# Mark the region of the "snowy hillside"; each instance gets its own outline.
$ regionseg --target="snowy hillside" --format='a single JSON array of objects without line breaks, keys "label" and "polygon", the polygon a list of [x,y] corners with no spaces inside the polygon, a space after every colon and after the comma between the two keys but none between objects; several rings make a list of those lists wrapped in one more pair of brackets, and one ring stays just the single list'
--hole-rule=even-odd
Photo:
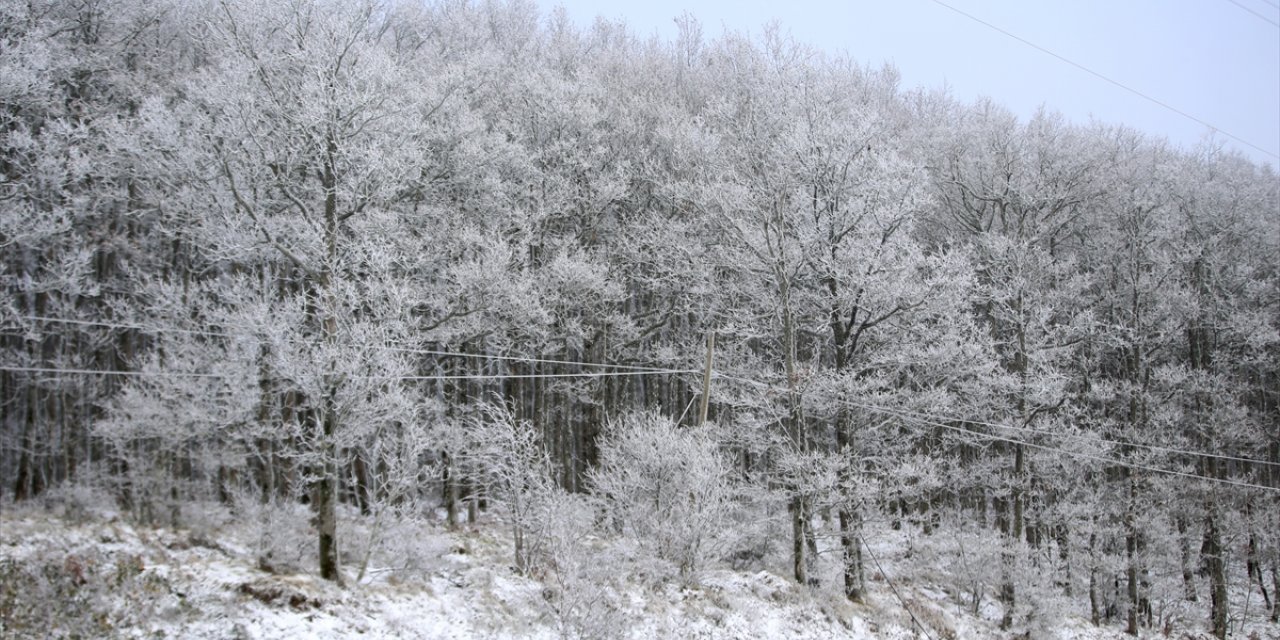
[{"label": "snowy hillside", "polygon": [[[1125,637],[1117,629],[1096,629],[1077,616],[1066,614],[1035,629],[998,632],[998,605],[983,607],[981,617],[974,617],[937,586],[873,575],[868,605],[852,605],[834,588],[802,588],[782,576],[779,567],[707,570],[690,584],[647,582],[642,576],[619,575],[589,590],[566,594],[564,580],[550,574],[540,581],[515,575],[497,522],[452,533],[433,522],[391,531],[357,583],[358,562],[345,565],[346,589],[289,566],[309,539],[304,508],[268,522],[250,522],[212,506],[184,514],[198,525],[190,529],[142,528],[129,525],[110,512],[85,513],[76,507],[50,510],[7,505],[0,522],[0,630],[6,638],[138,637],[153,638],[564,638],[796,638],[865,640],[875,638],[1057,638],[1079,640]],[[888,577],[905,572],[902,535],[880,544]],[[1255,625],[1245,637],[1280,638],[1279,631]],[[349,513],[345,524],[367,535],[370,522]],[[1178,627],[1174,638],[1206,637]],[[265,548],[282,566],[273,567],[261,554]]]}]

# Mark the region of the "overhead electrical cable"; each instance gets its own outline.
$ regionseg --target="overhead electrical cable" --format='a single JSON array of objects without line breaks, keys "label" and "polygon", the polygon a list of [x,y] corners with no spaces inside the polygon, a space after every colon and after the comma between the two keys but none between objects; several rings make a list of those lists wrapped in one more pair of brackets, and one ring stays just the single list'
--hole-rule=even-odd
[{"label": "overhead electrical cable", "polygon": [[671,370],[662,368],[644,366],[586,362],[519,356],[510,356],[491,354],[483,354],[465,353],[403,347],[388,346],[384,347],[374,346],[373,349],[383,349],[396,352],[415,354],[460,357],[479,359],[554,364],[604,368],[643,372],[671,372]]},{"label": "overhead electrical cable", "polygon": [[939,0],[929,0],[958,14],[1029,46],[1150,102],[1210,129],[1280,161],[1280,154],[1267,150],[1189,113],[1080,64],[984,20]]},{"label": "overhead electrical cable", "polygon": [[[671,369],[659,367],[588,362],[521,356],[467,353],[443,350],[423,349],[392,345],[355,345],[357,348],[423,355],[523,362],[599,368],[658,373],[671,373]],[[261,335],[245,331],[239,332],[199,330],[191,330],[174,327],[162,327],[137,324],[58,318],[43,316],[20,316],[23,320],[84,326],[94,326],[106,328],[129,329],[157,333],[173,333],[228,338],[261,338]],[[288,343],[319,345],[320,341],[292,339]]]},{"label": "overhead electrical cable", "polygon": [[0,366],[0,371],[23,373],[74,374],[85,375],[94,375],[132,377],[167,377],[171,376],[205,378],[230,378],[230,374],[192,372],[184,371],[166,371],[162,372],[150,371],[138,371],[104,370],[76,368],[33,367],[15,366]]},{"label": "overhead electrical cable", "polygon": [[1280,23],[1235,0],[1226,0],[1230,3],[1266,22],[1280,29]]},{"label": "overhead electrical cable", "polygon": [[[1280,466],[1276,462],[1106,439],[1079,434],[1068,434],[970,419],[919,413],[907,410],[836,399],[842,404],[986,439],[1002,441],[1136,469],[1248,488],[1276,491],[1280,489],[1138,464],[958,427],[940,420],[1074,439],[1085,442],[1116,445],[1177,454],[1271,466]],[[678,375],[700,373],[697,369],[666,369],[542,359],[528,359],[516,356],[489,356],[454,352],[385,347],[392,351],[475,358],[492,358],[583,366],[612,366],[629,370],[559,373],[501,374],[369,375],[349,375],[344,377],[355,380],[418,381],[526,379],[586,378],[673,374]],[[184,371],[129,371],[50,367],[0,366],[0,372],[94,375],[132,377],[159,377],[232,378],[231,374]],[[257,337],[253,334],[198,331],[104,322],[33,316],[23,316],[27,320],[162,332],[166,331],[222,337]],[[783,392],[787,390],[768,383],[716,372],[715,377],[759,386],[772,391]]]},{"label": "overhead electrical cable", "polygon": [[862,547],[868,554],[875,564],[880,574],[885,580],[894,596],[908,613],[914,624],[918,627],[928,640],[933,640],[926,627],[917,617],[913,609],[903,598],[876,556],[872,550],[870,545],[863,541]]},{"label": "overhead electrical cable", "polygon": [[[1147,471],[1249,488],[1280,492],[1280,489],[1224,479],[1218,479],[1201,475],[1137,464],[1082,452],[1075,451],[962,428],[938,421],[943,420],[958,423],[965,423],[1014,430],[1019,428],[1001,424],[959,418],[918,413],[907,410],[837,399],[836,401],[845,405],[894,416],[907,420],[938,427],[976,437],[1024,445],[1032,448],[1074,456]],[[1280,463],[1247,458],[1241,458],[1204,452],[1180,450],[1147,445],[1079,436],[1079,440],[1122,445],[1214,459],[1231,460],[1269,466],[1280,466]],[[721,378],[758,385],[779,392],[784,390],[768,383],[730,375],[720,374]]]},{"label": "overhead electrical cable", "polygon": [[682,412],[679,417],[675,422],[676,426],[677,425],[681,424],[696,400],[698,399],[698,396],[692,396],[689,402],[686,407]]},{"label": "overhead electrical cable", "polygon": [[887,408],[847,401],[842,401],[846,405],[895,416],[918,423],[945,429],[971,436],[1022,445],[1027,447],[1096,461],[1127,468],[1233,486],[1280,493],[1280,488],[1271,487],[1222,478],[1218,478],[1139,464],[1096,455],[1033,443],[1011,438],[962,428],[940,422],[915,417],[910,414]]},{"label": "overhead electrical cable", "polygon": [[187,335],[196,335],[212,337],[224,337],[228,338],[241,337],[249,337],[253,335],[246,333],[239,334],[216,331],[183,329],[176,327],[166,327],[160,328],[128,323],[72,319],[41,316],[18,316],[22,320],[79,326],[84,326],[119,329],[129,329],[142,331],[176,333]]},{"label": "overhead electrical cable", "polygon": [[[612,376],[693,374],[700,371],[695,369],[661,369],[650,371],[582,371],[569,374],[451,374],[429,375],[345,375],[341,377],[351,380],[483,380],[532,379],[549,378],[608,378]],[[61,374],[133,376],[133,378],[168,378],[173,375],[182,378],[237,378],[231,374],[213,374],[197,371],[130,371],[99,369],[74,369],[68,367],[12,366],[0,366],[0,371],[27,372],[31,374]]]},{"label": "overhead electrical cable", "polygon": [[472,380],[577,378],[613,377],[697,373],[697,370],[671,370],[618,371],[575,372],[571,373],[502,374],[453,374],[413,376],[409,375],[363,376],[347,376],[352,379],[371,380],[420,381],[451,380]]},{"label": "overhead electrical cable", "polygon": [[[1275,462],[1264,460],[1173,448],[1169,447],[1116,440],[1077,433],[1065,433],[1048,429],[1041,429],[1029,427],[1019,427],[975,420],[964,421],[972,424],[1014,431],[1019,431],[1062,438],[1113,445],[1139,448],[1166,453],[1204,457],[1260,465],[1280,467],[1280,462]],[[927,418],[929,414],[917,414]]]},{"label": "overhead electrical cable", "polygon": [[[1073,439],[1085,442],[1125,446],[1175,454],[1194,456],[1268,466],[1280,467],[1280,463],[1264,460],[1167,447],[1136,442],[1129,442],[1082,434],[1065,433],[1058,431],[1028,427],[1020,427],[975,419],[915,412],[904,409],[895,409],[883,407],[876,407],[880,409],[891,410],[917,417],[933,420],[940,420],[965,423],[1013,431],[1019,431],[1069,439]],[[772,390],[782,392],[780,388],[758,381],[740,377],[721,374],[722,378],[766,387]]]}]

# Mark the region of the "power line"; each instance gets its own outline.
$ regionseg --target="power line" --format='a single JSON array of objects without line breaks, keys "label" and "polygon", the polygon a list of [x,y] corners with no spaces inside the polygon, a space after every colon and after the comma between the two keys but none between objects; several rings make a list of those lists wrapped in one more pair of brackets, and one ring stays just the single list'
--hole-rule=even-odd
[{"label": "power line", "polygon": [[349,376],[354,379],[412,381],[463,380],[531,379],[552,378],[582,378],[634,376],[699,373],[697,370],[672,370],[616,371],[582,372],[568,373],[514,374],[462,374],[411,376]]},{"label": "power line", "polygon": [[1280,155],[1249,142],[1189,113],[1183,111],[1147,94],[1102,74],[997,26],[939,0],[930,0],[935,3],[958,14],[1029,46],[1137,96],[1208,128],[1280,161]]},{"label": "power line", "polygon": [[191,330],[174,327],[149,327],[135,324],[60,318],[41,316],[19,316],[18,318],[23,320],[83,326],[120,329],[130,329],[143,331],[177,333],[188,335],[199,335],[203,336],[232,338],[237,337],[253,337],[253,334],[239,334],[202,330]]},{"label": "power line", "polygon": [[[357,345],[358,348],[424,355],[537,363],[661,373],[669,373],[674,370],[659,367],[587,362],[532,357],[466,353],[443,350],[421,349],[391,345]],[[42,316],[20,316],[24,320],[74,325],[121,329],[128,329],[158,333],[171,333],[228,338],[260,338],[260,335],[247,332],[235,332],[181,329],[176,327],[160,327],[137,324],[58,318]],[[317,345],[321,342],[296,339],[290,339],[288,343]]]},{"label": "power line", "polygon": [[933,420],[947,420],[1013,431],[1018,431],[1076,440],[1081,442],[1131,447],[1160,452],[1240,462],[1268,466],[1280,466],[1280,462],[1274,462],[1252,458],[1248,458],[1190,450],[1179,449],[1141,443],[1115,440],[1090,435],[1065,433],[1050,430],[1027,427],[1020,427],[978,420],[935,415],[899,409],[893,409],[901,414]]},{"label": "power line", "polygon": [[1131,447],[1166,453],[1201,457],[1259,465],[1280,467],[1280,462],[1210,453],[1202,451],[1180,449],[1127,441],[1114,440],[1092,435],[1068,433],[1029,427],[1017,427],[1009,425],[966,418],[959,418],[911,411],[903,409],[893,409],[903,414],[934,420],[947,420],[1013,431],[1018,431],[1080,441],[1090,443],[1106,444]]},{"label": "power line", "polygon": [[869,544],[864,541],[862,547],[872,559],[880,573],[884,578],[895,597],[909,614],[912,620],[920,629],[929,640],[933,640],[925,626],[920,622],[912,609],[906,602],[899,593],[896,587],[879,561],[877,557],[872,551]]},{"label": "power line", "polygon": [[[1272,466],[1280,464],[1268,461],[1113,440],[1076,434],[1065,434],[1027,427],[1016,427],[990,422],[920,413],[905,410],[838,400],[847,405],[896,416],[970,435],[1008,442],[1048,451],[1062,453],[1142,470],[1245,487],[1274,490],[1268,487],[1135,464],[1093,455],[955,427],[937,421],[948,420],[1014,431],[1023,431],[1099,443],[1133,447],[1178,454]],[[615,367],[628,370],[564,373],[503,374],[377,375],[346,376],[355,380],[417,381],[532,379],[583,378],[648,375],[676,375],[699,373],[693,369],[662,369],[508,356],[492,356],[433,350],[400,348],[387,346],[387,350],[435,355],[539,362],[583,366]],[[0,366],[0,370],[13,372],[141,377],[162,377],[229,378],[234,376],[225,374],[178,371],[129,371],[68,368]],[[152,327],[138,325],[34,316],[24,316],[29,320],[92,326],[175,332],[223,337],[254,337],[253,334],[239,334]],[[715,372],[716,377],[752,384],[776,391],[782,390],[768,383]]]},{"label": "power line", "polygon": [[676,426],[677,425],[681,424],[684,418],[687,414],[689,410],[698,396],[692,396],[689,403],[679,417],[675,422]]},{"label": "power line", "polygon": [[206,378],[219,378],[223,379],[233,377],[228,374],[207,373],[178,371],[167,371],[163,372],[149,371],[137,371],[103,370],[72,368],[29,367],[13,366],[0,366],[0,371],[24,373],[77,374],[131,377],[168,377],[172,376]]},{"label": "power line", "polygon": [[[452,374],[430,375],[351,375],[342,377],[354,380],[416,381],[526,379],[583,378],[679,374],[698,373],[698,370],[668,370],[576,372],[572,373],[510,374]],[[95,375],[136,377],[169,377],[228,378],[239,377],[229,374],[207,373],[184,371],[132,371],[67,368],[6,366],[0,366],[0,371],[35,373]]]},{"label": "power line", "polygon": [[927,425],[942,428],[972,436],[1011,443],[1051,452],[1059,453],[1143,471],[1205,481],[1239,487],[1280,493],[1280,488],[1275,488],[1227,479],[1223,479],[1132,463],[1096,455],[1032,443],[1012,438],[965,429],[940,422],[919,418],[907,413],[892,409],[842,400],[847,405],[903,418]]},{"label": "power line", "polygon": [[[995,423],[973,420],[964,420],[968,423],[1009,430],[1026,432],[1076,440],[1121,446],[1127,446],[1161,452],[1174,454],[1196,456],[1268,466],[1280,466],[1280,462],[1275,462],[1264,460],[1173,448],[1147,444],[1114,440],[1100,437],[1081,434],[1064,433],[1050,430],[1027,427],[1017,427]],[[928,414],[917,414],[924,416]]]},{"label": "power line", "polygon": [[1277,22],[1241,3],[1236,0],[1226,0],[1229,2],[1264,21],[1280,29],[1280,22]]},{"label": "power line", "polygon": [[[973,419],[914,412],[908,410],[869,405],[861,405],[861,407],[882,412],[893,412],[903,417],[922,418],[926,420],[946,420],[1014,431],[1021,431],[1078,440],[1084,442],[1126,446],[1168,453],[1247,463],[1266,466],[1280,466],[1279,462],[1211,453],[1202,451],[1186,450],[1134,442],[1127,442],[1080,434],[1071,434],[1027,427],[1018,427]],[[763,382],[719,373],[721,378],[757,385],[775,391],[783,390]],[[961,429],[966,433],[978,435],[986,435],[979,432]],[[1024,443],[1030,446],[1045,447],[1031,443]],[[848,405],[851,401],[842,401]]]},{"label": "power line", "polygon": [[[489,354],[475,354],[403,347],[385,346],[386,347],[374,346],[373,349],[383,349],[397,352],[414,354],[461,357],[481,359],[538,363],[593,367],[652,373],[671,372],[672,370],[654,367],[603,363],[597,363],[519,356],[509,356]],[[682,373],[687,372],[681,369]]]},{"label": "power line", "polygon": [[789,391],[787,389],[778,387],[768,383],[760,381],[722,373],[718,372],[713,372],[713,377],[717,378],[745,383],[765,388],[767,390],[781,393]]},{"label": "power line", "polygon": [[1270,6],[1279,10],[1280,10],[1280,3],[1278,3],[1274,0],[1261,0]]}]

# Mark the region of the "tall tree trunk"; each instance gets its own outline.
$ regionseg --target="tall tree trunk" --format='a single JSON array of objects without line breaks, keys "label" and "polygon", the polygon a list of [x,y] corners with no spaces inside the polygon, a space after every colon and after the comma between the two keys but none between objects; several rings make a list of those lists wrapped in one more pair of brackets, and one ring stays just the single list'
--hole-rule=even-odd
[{"label": "tall tree trunk", "polygon": [[456,477],[457,471],[451,456],[445,451],[442,455],[443,461],[443,469],[442,498],[445,504],[446,512],[446,525],[451,530],[456,530],[459,524],[458,509],[459,496]]},{"label": "tall tree trunk", "polygon": [[[1264,600],[1264,605],[1267,610],[1271,610],[1273,606],[1271,595],[1268,591],[1260,559],[1256,533],[1252,529],[1252,525],[1250,525],[1247,548],[1248,550],[1246,562],[1246,583],[1250,580],[1255,580]],[[1251,511],[1251,504],[1245,508]]]},{"label": "tall tree trunk", "polygon": [[[337,455],[335,439],[339,427],[337,362],[328,362],[329,370],[325,374],[321,440],[319,450],[321,475],[317,482],[316,516],[319,535],[319,563],[322,578],[342,585],[338,545],[336,507],[337,497]],[[339,229],[336,182],[337,142],[331,134],[327,142],[322,183],[325,191],[324,226],[326,245],[326,257],[320,279],[322,306],[318,311],[324,342],[331,354],[335,353],[338,337],[337,298],[335,294]]]},{"label": "tall tree trunk", "polygon": [[[1011,487],[1009,520],[1005,533],[1007,537],[1002,565],[1004,574],[1001,589],[1001,598],[1004,604],[1004,612],[1001,622],[1001,629],[1007,630],[1012,626],[1016,605],[1016,588],[1014,580],[1018,562],[1017,545],[1021,544],[1024,532],[1025,490],[1025,447],[1017,442],[1014,446],[1014,460]],[[1019,289],[1015,298],[1016,326],[1016,350],[1013,356],[1012,368],[1019,378],[1019,390],[1017,400],[1017,408],[1021,425],[1025,427],[1030,426],[1031,418],[1027,401],[1029,393],[1028,382],[1028,360],[1023,291]]]},{"label": "tall tree trunk", "polygon": [[1099,600],[1097,588],[1097,569],[1092,567],[1090,571],[1089,584],[1090,620],[1095,627],[1101,625],[1101,613],[1099,605]]},{"label": "tall tree trunk", "polygon": [[[798,452],[805,452],[808,448],[806,429],[798,384],[796,332],[794,315],[790,303],[790,287],[784,270],[779,267],[776,275],[779,284],[783,321],[784,366],[788,384],[788,426],[792,445]],[[813,559],[807,556],[807,540],[810,536],[809,531],[811,514],[804,487],[794,486],[791,500],[793,571],[795,580],[802,585],[810,583],[809,566]]]},{"label": "tall tree trunk", "polygon": [[34,469],[35,461],[32,451],[35,444],[33,434],[36,422],[37,403],[34,398],[38,392],[35,383],[28,382],[27,397],[27,408],[19,454],[17,477],[14,488],[16,502],[33,497],[39,493],[39,486]]},{"label": "tall tree trunk", "polygon": [[1097,524],[1095,515],[1091,528],[1088,544],[1089,570],[1089,588],[1090,615],[1091,623],[1095,626],[1099,626],[1101,622],[1101,610],[1099,589],[1097,548],[1098,544],[1096,530]]},{"label": "tall tree trunk", "polygon": [[[1219,525],[1216,500],[1210,497],[1206,502],[1204,539],[1202,546],[1202,562],[1210,581],[1211,621],[1214,635],[1219,639],[1227,637],[1228,597],[1225,578],[1226,566]],[[1191,368],[1198,371],[1211,371],[1213,359],[1211,334],[1204,318],[1195,318],[1187,330],[1189,359]],[[1201,425],[1214,399],[1201,390],[1193,395],[1193,406],[1196,424]],[[1200,295],[1207,295],[1208,291],[1204,274],[1205,266],[1203,260],[1197,259],[1193,266],[1192,279]],[[1218,464],[1215,459],[1202,459],[1203,475],[1214,478],[1220,477]]]},{"label": "tall tree trunk", "polygon": [[357,450],[354,455],[354,459],[352,463],[352,472],[354,483],[354,497],[362,515],[372,515],[373,504],[378,498],[374,492],[372,476],[376,471],[371,469],[365,461],[365,454]]},{"label": "tall tree trunk", "polygon": [[1211,622],[1214,636],[1220,639],[1226,639],[1228,614],[1228,596],[1226,584],[1224,551],[1221,541],[1215,505],[1209,504],[1206,511],[1205,528],[1205,537],[1203,546],[1205,567],[1210,580],[1211,610]]},{"label": "tall tree trunk", "polygon": [[865,596],[865,573],[861,545],[862,545],[860,512],[856,507],[848,506],[841,509],[839,514],[844,572],[844,587],[846,597],[852,602],[863,603]]},{"label": "tall tree trunk", "polygon": [[1273,589],[1275,596],[1272,607],[1270,622],[1274,624],[1280,623],[1280,560],[1273,560],[1271,567],[1271,573]]},{"label": "tall tree trunk", "polygon": [[1195,579],[1191,554],[1191,547],[1186,516],[1178,515],[1175,519],[1175,524],[1179,539],[1179,544],[1184,597],[1188,602],[1196,602],[1198,597],[1195,585]]},{"label": "tall tree trunk", "polygon": [[319,538],[319,560],[321,577],[342,585],[338,547],[336,505],[337,499],[337,482],[336,453],[333,441],[337,428],[336,399],[336,389],[330,389],[327,393],[322,421],[323,425],[323,440],[320,447],[322,457],[321,474],[317,481],[316,494],[316,513]]},{"label": "tall tree trunk", "polygon": [[1070,531],[1067,524],[1061,523],[1053,527],[1058,547],[1059,560],[1063,568],[1064,575],[1062,585],[1064,595],[1071,599],[1074,590],[1073,583],[1072,558],[1070,543]]},{"label": "tall tree trunk", "polygon": [[1125,528],[1126,562],[1126,591],[1128,602],[1127,622],[1126,631],[1129,635],[1138,636],[1139,613],[1138,552],[1138,533],[1136,525],[1137,496],[1136,481],[1131,470],[1126,468],[1126,475],[1129,479],[1127,508],[1124,520]]},{"label": "tall tree trunk", "polygon": [[805,521],[807,517],[804,499],[798,493],[792,497],[789,507],[792,519],[792,546],[793,576],[797,583],[803,585],[808,583],[808,576],[805,549]]},{"label": "tall tree trunk", "polygon": [[1000,625],[1002,630],[1007,630],[1012,626],[1016,605],[1016,588],[1013,576],[1018,558],[1016,547],[1021,541],[1023,534],[1023,492],[1022,485],[1025,469],[1025,456],[1023,444],[1015,444],[1013,483],[1011,491],[1011,513],[1007,519],[1006,543],[1002,552],[1002,572],[1001,599],[1004,605],[1004,611]]},{"label": "tall tree trunk", "polygon": [[[861,545],[861,514],[853,496],[845,495],[842,500],[838,516],[842,551],[845,596],[851,601],[862,603],[865,596],[865,573]],[[842,470],[847,485],[853,470],[856,455],[850,432],[852,427],[847,411],[841,410],[837,420],[837,447],[845,461]]]}]

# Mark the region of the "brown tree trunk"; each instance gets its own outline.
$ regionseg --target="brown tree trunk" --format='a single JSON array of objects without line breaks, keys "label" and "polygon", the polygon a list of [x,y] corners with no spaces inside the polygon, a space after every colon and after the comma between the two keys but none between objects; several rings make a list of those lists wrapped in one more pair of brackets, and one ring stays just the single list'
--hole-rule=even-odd
[{"label": "brown tree trunk", "polygon": [[[861,603],[865,597],[865,573],[861,545],[861,513],[854,501],[854,496],[847,495],[842,497],[840,510],[838,514],[842,552],[845,596],[851,601]],[[847,481],[853,470],[855,452],[850,432],[851,426],[847,411],[841,411],[837,419],[837,448],[845,459],[844,471]]]},{"label": "brown tree trunk", "polygon": [[[783,334],[784,366],[789,388],[787,396],[788,408],[787,426],[790,432],[791,445],[798,451],[807,451],[808,446],[806,428],[800,396],[797,386],[798,382],[795,321],[791,307],[789,283],[785,274],[780,271],[777,275],[783,315]],[[791,499],[793,570],[795,580],[802,585],[809,584],[809,565],[814,560],[806,555],[811,516],[807,498],[804,494],[804,487],[792,487],[793,495]]]},{"label": "brown tree trunk", "polygon": [[1280,623],[1280,561],[1273,561],[1271,567],[1271,572],[1273,591],[1276,597],[1273,602],[1270,620],[1272,624]]},{"label": "brown tree trunk", "polygon": [[1071,599],[1074,590],[1073,583],[1072,558],[1070,547],[1070,531],[1066,524],[1058,524],[1053,529],[1058,547],[1059,559],[1063,567],[1064,575],[1062,585],[1064,595]]},{"label": "brown tree trunk", "polygon": [[1126,549],[1126,576],[1127,580],[1126,589],[1128,605],[1126,633],[1137,637],[1138,633],[1139,612],[1138,555],[1138,533],[1136,527],[1136,481],[1133,477],[1132,471],[1126,470],[1126,474],[1129,479],[1129,490],[1128,503],[1124,520],[1126,535],[1125,539]]},{"label": "brown tree trunk", "polygon": [[1249,534],[1248,545],[1248,553],[1246,562],[1247,580],[1256,580],[1260,592],[1264,600],[1264,605],[1267,610],[1271,610],[1273,606],[1270,593],[1267,588],[1260,560],[1256,534],[1251,530]]},{"label": "brown tree trunk", "polygon": [[25,420],[18,463],[17,476],[14,488],[16,501],[24,500],[35,496],[39,491],[36,475],[33,468],[34,464],[32,449],[34,445],[33,433],[36,422],[35,416],[37,403],[29,399],[36,394],[36,386],[31,383],[27,383],[31,385],[28,389],[27,415]]},{"label": "brown tree trunk", "polygon": [[1175,524],[1179,538],[1179,542],[1184,598],[1190,602],[1196,602],[1198,597],[1195,585],[1195,579],[1191,554],[1191,547],[1186,518],[1179,514],[1175,519]]},{"label": "brown tree trunk", "polygon": [[341,576],[337,532],[336,504],[337,500],[337,471],[335,461],[336,454],[332,442],[337,426],[335,399],[336,391],[331,389],[325,403],[322,433],[324,438],[320,448],[323,458],[320,477],[317,481],[315,506],[319,539],[319,561],[321,577],[341,585],[343,581]]},{"label": "brown tree trunk", "polygon": [[860,515],[854,507],[847,507],[840,510],[839,515],[842,549],[844,564],[844,587],[846,597],[852,602],[863,603],[865,596],[865,573],[861,546],[860,523]]},{"label": "brown tree trunk", "polygon": [[1023,535],[1024,498],[1022,485],[1025,468],[1025,456],[1023,444],[1016,444],[1015,448],[1013,478],[1013,483],[1011,491],[1011,512],[1006,522],[1006,544],[1003,554],[1003,581],[1001,587],[1001,600],[1004,605],[1004,611],[1000,625],[1002,630],[1007,630],[1012,626],[1016,605],[1016,588],[1013,575],[1017,558],[1016,545],[1020,543]]},{"label": "brown tree trunk", "polygon": [[1211,622],[1214,636],[1220,639],[1225,639],[1227,633],[1228,607],[1228,597],[1225,576],[1225,559],[1214,505],[1208,505],[1205,523],[1205,535],[1203,547],[1203,558],[1210,581],[1211,609]]},{"label": "brown tree trunk", "polygon": [[353,488],[355,500],[362,515],[372,515],[372,504],[377,498],[374,493],[371,477],[372,472],[365,460],[365,455],[357,451],[352,462],[352,473],[355,484]]},{"label": "brown tree trunk", "polygon": [[1098,584],[1098,572],[1096,558],[1095,556],[1096,552],[1097,538],[1096,533],[1091,532],[1089,540],[1090,565],[1089,586],[1090,616],[1091,623],[1095,626],[1099,626],[1101,622],[1101,610],[1099,601]]},{"label": "brown tree trunk", "polygon": [[807,560],[805,550],[805,532],[807,515],[804,499],[799,495],[793,495],[789,507],[792,518],[792,543],[793,575],[797,583],[803,585],[808,583]]},{"label": "brown tree trunk", "polygon": [[[339,425],[337,394],[339,382],[335,377],[337,362],[330,362],[326,377],[321,420],[321,438],[318,449],[321,475],[317,482],[315,507],[319,537],[318,545],[321,577],[341,585],[342,581],[337,534],[337,452],[334,441]],[[338,146],[331,133],[326,146],[322,182],[325,194],[324,215],[324,229],[326,244],[326,258],[319,282],[322,299],[317,315],[326,346],[334,353],[338,338],[338,304],[334,291],[337,268],[338,242],[340,233],[337,206],[336,174]]]}]

